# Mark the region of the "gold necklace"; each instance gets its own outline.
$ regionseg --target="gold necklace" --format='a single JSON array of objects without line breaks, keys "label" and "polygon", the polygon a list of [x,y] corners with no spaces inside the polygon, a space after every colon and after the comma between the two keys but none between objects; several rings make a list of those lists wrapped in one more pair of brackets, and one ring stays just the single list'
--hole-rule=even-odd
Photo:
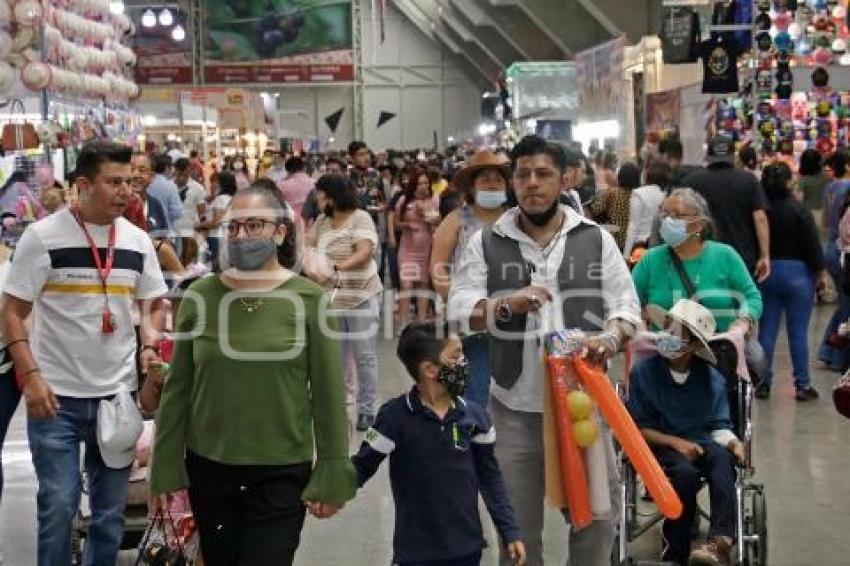
[{"label": "gold necklace", "polygon": [[259,310],[264,304],[264,302],[262,298],[253,299],[241,298],[239,300],[241,308],[248,313],[252,313]]}]

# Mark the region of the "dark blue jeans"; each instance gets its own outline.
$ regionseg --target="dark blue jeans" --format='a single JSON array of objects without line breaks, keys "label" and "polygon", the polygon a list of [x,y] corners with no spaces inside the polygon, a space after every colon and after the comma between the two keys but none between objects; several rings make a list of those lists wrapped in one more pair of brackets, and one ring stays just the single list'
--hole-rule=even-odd
[{"label": "dark blue jeans", "polygon": [[463,338],[463,350],[468,362],[470,372],[469,381],[464,398],[473,401],[486,409],[488,405],[491,375],[491,368],[488,338],[486,334],[474,334]]},{"label": "dark blue jeans", "polygon": [[691,462],[682,454],[673,448],[656,446],[652,449],[683,504],[683,514],[676,520],[664,520],[662,534],[665,542],[662,560],[675,562],[681,564],[687,564],[690,553],[691,533],[694,517],[697,512],[697,496],[701,483],[701,478],[705,478],[709,486],[710,508],[710,519],[709,538],[723,536],[735,540],[737,503],[735,486],[736,478],[734,456],[725,448],[713,442],[701,445],[705,452],[696,462]]},{"label": "dark blue jeans", "polygon": [[763,312],[759,328],[759,341],[764,350],[767,366],[763,383],[770,386],[773,380],[773,361],[782,313],[785,312],[787,333],[793,368],[794,385],[798,388],[808,387],[810,383],[808,347],[808,332],[815,296],[815,285],[814,276],[803,261],[793,260],[772,260],[772,274],[760,286],[763,303]]},{"label": "dark blue jeans", "polygon": [[846,348],[842,349],[833,347],[827,343],[827,339],[837,331],[839,325],[850,318],[850,297],[843,292],[843,275],[839,260],[840,254],[836,247],[834,242],[828,242],[825,251],[825,258],[826,268],[835,281],[838,293],[838,301],[836,309],[825,330],[824,335],[818,354],[818,359],[829,365],[830,370],[841,371],[850,363],[850,349]]},{"label": "dark blue jeans", "polygon": [[80,467],[80,442],[85,444],[85,469],[87,474],[92,514],[83,559],[84,566],[115,565],[123,536],[124,516],[129,480],[130,468],[112,469],[106,466],[101,457],[96,436],[96,422],[99,399],[59,397],[60,410],[54,419],[28,419],[29,442],[38,483],[37,505],[38,527],[38,566],[66,565],[71,563],[71,533],[73,521],[79,507],[82,486]]},{"label": "dark blue jeans", "polygon": [[[17,387],[15,380],[14,372],[11,367],[7,372],[0,374],[0,500],[2,500],[3,484],[2,455],[2,450],[8,428],[21,398],[21,394]],[[0,364],[9,363],[8,355],[5,350],[0,350]]]}]

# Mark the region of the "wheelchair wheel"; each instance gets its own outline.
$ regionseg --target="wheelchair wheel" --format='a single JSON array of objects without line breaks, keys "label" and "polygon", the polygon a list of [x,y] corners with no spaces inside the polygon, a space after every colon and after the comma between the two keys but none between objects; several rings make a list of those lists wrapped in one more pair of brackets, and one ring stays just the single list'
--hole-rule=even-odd
[{"label": "wheelchair wheel", "polygon": [[766,566],[768,557],[768,539],[767,518],[766,499],[763,491],[760,487],[753,490],[751,502],[750,533],[758,537],[757,542],[749,543],[746,554],[746,561],[748,566]]}]

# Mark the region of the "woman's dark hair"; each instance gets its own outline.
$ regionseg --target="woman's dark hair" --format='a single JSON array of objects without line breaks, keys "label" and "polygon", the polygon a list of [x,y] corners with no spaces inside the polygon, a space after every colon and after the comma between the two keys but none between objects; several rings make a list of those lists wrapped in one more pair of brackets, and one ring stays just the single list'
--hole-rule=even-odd
[{"label": "woman's dark hair", "polygon": [[294,220],[291,216],[291,211],[281,193],[273,183],[271,188],[267,183],[255,182],[250,186],[237,192],[234,198],[245,196],[258,195],[264,198],[269,208],[274,210],[274,214],[279,224],[285,227],[286,233],[284,240],[278,247],[278,261],[284,268],[291,269],[296,265],[297,257],[297,235]]},{"label": "woman's dark hair", "polygon": [[809,176],[816,175],[822,172],[823,166],[823,162],[821,154],[816,149],[806,149],[801,155],[800,159],[799,172],[800,176]]},{"label": "woman's dark hair", "polygon": [[847,174],[848,156],[844,151],[837,151],[829,158],[828,162],[833,170],[835,178],[842,178]]},{"label": "woman's dark hair", "polygon": [[792,173],[789,167],[785,163],[777,162],[769,165],[764,168],[762,176],[762,185],[769,200],[777,200],[790,196],[790,189],[789,184],[792,178]]},{"label": "woman's dark hair", "polygon": [[349,177],[341,175],[323,175],[316,183],[316,190],[324,193],[331,201],[336,211],[345,212],[355,210],[359,207],[359,202],[355,186]]},{"label": "woman's dark hair", "polygon": [[404,189],[406,198],[411,201],[416,199],[415,194],[418,186],[419,180],[423,176],[429,179],[429,192],[432,192],[431,183],[427,171],[421,170],[423,169],[414,168],[407,174],[408,181]]},{"label": "woman's dark hair", "polygon": [[641,169],[635,163],[628,162],[621,165],[618,172],[617,182],[619,187],[630,191],[638,188],[641,184]]},{"label": "woman's dark hair", "polygon": [[655,160],[647,167],[645,174],[645,180],[647,185],[656,185],[663,190],[669,186],[672,178],[672,169],[666,162]]},{"label": "woman's dark hair", "polygon": [[442,331],[434,323],[426,322],[409,323],[402,331],[397,346],[397,356],[415,381],[419,381],[419,366],[424,362],[431,362],[440,365],[440,356],[447,340],[447,331]]},{"label": "woman's dark hair", "polygon": [[231,196],[235,195],[237,191],[237,185],[235,177],[230,171],[223,171],[218,174],[218,194],[230,195]]},{"label": "woman's dark hair", "polygon": [[742,147],[738,155],[740,161],[746,169],[755,170],[758,164],[758,158],[756,150],[750,145]]}]

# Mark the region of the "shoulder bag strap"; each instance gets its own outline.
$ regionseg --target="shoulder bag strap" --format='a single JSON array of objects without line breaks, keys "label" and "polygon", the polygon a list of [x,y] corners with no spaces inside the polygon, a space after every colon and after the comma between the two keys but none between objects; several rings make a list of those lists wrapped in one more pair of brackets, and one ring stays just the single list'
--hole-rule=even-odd
[{"label": "shoulder bag strap", "polygon": [[668,247],[668,250],[671,261],[682,283],[689,298],[696,300],[697,291],[686,271],[682,261],[672,247]]}]

